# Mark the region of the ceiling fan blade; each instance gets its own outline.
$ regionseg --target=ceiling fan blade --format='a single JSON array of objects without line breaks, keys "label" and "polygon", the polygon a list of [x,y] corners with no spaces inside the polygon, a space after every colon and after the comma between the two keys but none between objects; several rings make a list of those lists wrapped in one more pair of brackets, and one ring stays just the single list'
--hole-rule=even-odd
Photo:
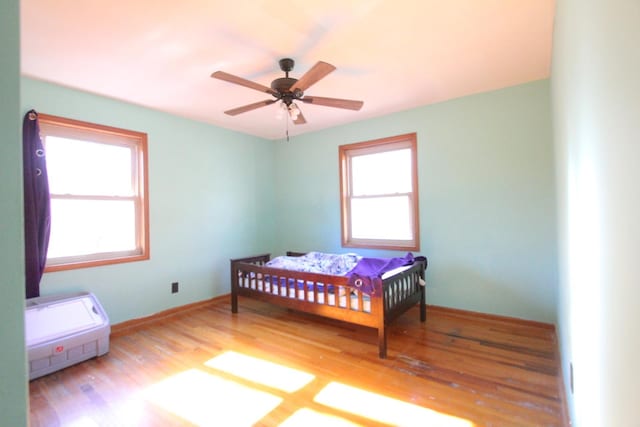
[{"label": "ceiling fan blade", "polygon": [[261,84],[221,71],[217,71],[213,73],[212,72],[211,77],[226,81],[232,83],[247,87],[252,89],[271,94],[277,97],[278,93],[270,88]]},{"label": "ceiling fan blade", "polygon": [[347,109],[354,110],[360,110],[363,105],[363,101],[350,100],[346,99],[330,98],[325,97],[309,96],[305,96],[299,100],[306,103],[324,106]]},{"label": "ceiling fan blade", "polygon": [[254,103],[228,110],[223,113],[233,116],[246,112],[265,106],[275,103],[278,100],[266,100]]},{"label": "ceiling fan blade", "polygon": [[300,111],[296,119],[297,120],[293,120],[293,123],[297,125],[304,124],[306,124],[307,123],[301,111]]},{"label": "ceiling fan blade", "polygon": [[336,69],[336,67],[323,61],[319,61],[309,70],[295,83],[291,86],[290,91],[292,92],[298,89],[304,92],[304,91],[317,82]]}]

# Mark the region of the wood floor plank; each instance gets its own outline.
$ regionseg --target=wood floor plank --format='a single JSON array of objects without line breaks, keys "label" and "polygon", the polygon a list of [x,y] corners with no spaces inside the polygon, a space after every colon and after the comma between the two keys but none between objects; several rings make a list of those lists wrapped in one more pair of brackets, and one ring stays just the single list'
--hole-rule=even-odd
[{"label": "wood floor plank", "polygon": [[[325,426],[337,421],[366,426],[406,424],[456,426],[566,426],[565,400],[562,394],[555,331],[550,325],[429,306],[426,324],[421,322],[417,305],[399,318],[389,328],[388,359],[379,359],[376,330],[296,312],[241,297],[239,314],[231,314],[228,298],[193,305],[185,311],[174,310],[157,321],[130,322],[111,337],[110,353],[30,382],[30,426],[96,425],[100,426],[281,425],[309,425],[314,420]],[[293,369],[296,376],[312,379],[290,392],[280,388],[285,376],[263,380],[264,367],[256,371],[246,360]],[[216,362],[242,360],[242,364],[225,371]]]}]

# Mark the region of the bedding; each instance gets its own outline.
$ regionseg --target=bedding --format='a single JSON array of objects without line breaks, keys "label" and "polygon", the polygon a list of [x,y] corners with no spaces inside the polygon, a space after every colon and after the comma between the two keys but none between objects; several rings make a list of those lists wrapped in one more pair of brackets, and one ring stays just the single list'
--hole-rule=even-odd
[{"label": "bedding", "polygon": [[[404,257],[384,258],[366,258],[353,253],[343,254],[334,254],[318,252],[310,252],[300,256],[280,256],[268,261],[265,266],[303,272],[308,272],[349,277],[349,284],[356,287],[362,292],[368,295],[375,291],[374,283],[381,283],[382,278],[390,271],[401,271],[402,267],[410,265],[415,261],[412,253],[407,253]],[[303,283],[299,282],[298,287],[302,289]],[[333,292],[332,286],[329,292]]]},{"label": "bedding", "polygon": [[385,358],[387,354],[387,337],[386,326],[397,317],[416,304],[420,303],[420,321],[426,321],[426,299],[424,276],[428,260],[424,257],[415,257],[409,253],[405,257],[391,258],[365,258],[355,254],[328,254],[319,252],[299,253],[288,252],[286,256],[277,257],[271,260],[269,254],[231,260],[231,297],[232,313],[238,313],[238,296],[254,298],[305,312],[378,329],[378,341],[379,357]]},{"label": "bedding", "polygon": [[414,255],[408,252],[405,257],[385,258],[363,258],[359,260],[354,268],[348,272],[349,279],[349,283],[357,287],[364,293],[369,294],[375,292],[375,283],[381,283],[383,274],[403,266],[409,265],[414,262]]},{"label": "bedding", "polygon": [[306,272],[320,273],[341,276],[352,270],[362,258],[354,253],[342,254],[334,254],[318,252],[310,252],[300,256],[280,256],[273,259],[266,263],[267,266],[277,268]]}]

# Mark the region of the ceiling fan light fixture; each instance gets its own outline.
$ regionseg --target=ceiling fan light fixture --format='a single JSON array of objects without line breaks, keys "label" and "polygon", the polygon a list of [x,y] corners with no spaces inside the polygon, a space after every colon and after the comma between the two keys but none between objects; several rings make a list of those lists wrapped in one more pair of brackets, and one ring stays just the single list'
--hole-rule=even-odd
[{"label": "ceiling fan light fixture", "polygon": [[292,102],[288,107],[289,114],[292,120],[297,120],[297,119],[300,114],[300,110],[296,104]]}]

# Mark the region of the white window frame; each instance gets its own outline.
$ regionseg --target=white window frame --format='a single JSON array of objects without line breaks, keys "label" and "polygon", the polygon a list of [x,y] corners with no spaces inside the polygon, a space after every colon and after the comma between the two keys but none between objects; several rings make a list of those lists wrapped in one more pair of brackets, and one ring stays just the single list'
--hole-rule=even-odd
[{"label": "white window frame", "polygon": [[[47,259],[45,272],[49,272],[137,261],[150,259],[149,230],[149,222],[147,134],[128,130],[39,113],[40,134],[46,151],[46,137],[52,136],[90,142],[95,142],[113,145],[126,146],[132,150],[132,173],[133,195],[129,196],[84,195],[68,194],[50,194],[51,200],[57,199],[66,200],[134,200],[135,212],[135,250],[112,252],[100,252],[91,254],[73,255]],[[55,217],[52,217],[52,230],[55,225]]]},{"label": "white window frame", "polygon": [[[417,162],[417,137],[415,132],[391,137],[339,146],[340,182],[341,218],[342,246],[347,247],[396,250],[403,250],[420,251],[419,210]],[[367,197],[385,197],[402,195],[408,197],[410,205],[409,214],[409,225],[411,229],[411,239],[403,240],[354,238],[352,234],[351,201],[355,198],[352,189],[352,171],[351,162],[353,158],[358,156],[399,150],[409,148],[411,152],[411,175],[412,187],[409,193],[379,194],[363,196]],[[389,171],[380,170],[381,175]]]}]

